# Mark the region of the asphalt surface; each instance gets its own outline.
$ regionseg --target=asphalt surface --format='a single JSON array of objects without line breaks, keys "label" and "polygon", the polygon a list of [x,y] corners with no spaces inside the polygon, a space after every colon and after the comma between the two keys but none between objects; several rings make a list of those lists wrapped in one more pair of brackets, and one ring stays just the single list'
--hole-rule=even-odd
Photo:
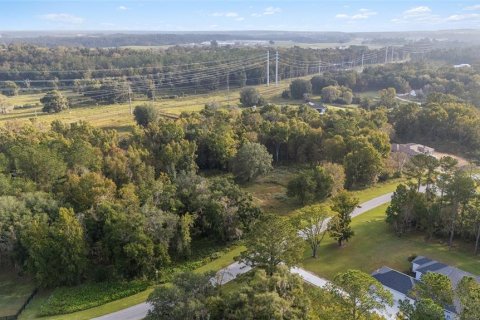
[{"label": "asphalt surface", "polygon": [[[95,320],[138,320],[142,319],[147,315],[148,311],[151,307],[151,305],[147,303],[143,303],[124,309],[120,310],[116,312],[92,319]],[[212,281],[213,283],[220,284],[224,284],[234,279],[239,275],[247,272],[251,270],[251,267],[242,263],[236,262],[217,272],[217,276]],[[352,212],[352,217],[355,217],[383,204],[390,202],[392,197],[393,193],[389,193],[364,202]],[[292,272],[299,275],[307,282],[313,285],[321,287],[325,286],[328,282],[327,280],[319,277],[303,269],[295,267],[291,269]]]}]

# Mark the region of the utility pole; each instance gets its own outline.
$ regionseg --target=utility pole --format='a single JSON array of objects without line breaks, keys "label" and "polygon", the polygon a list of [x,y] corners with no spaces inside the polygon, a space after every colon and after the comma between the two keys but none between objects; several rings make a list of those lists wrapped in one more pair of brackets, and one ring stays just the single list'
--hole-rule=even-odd
[{"label": "utility pole", "polygon": [[388,60],[388,45],[385,49],[385,64],[387,64]]},{"label": "utility pole", "polygon": [[132,90],[131,92],[131,88],[129,85],[128,92],[128,96],[129,104],[130,114],[133,115],[132,104],[131,96]]},{"label": "utility pole", "polygon": [[320,76],[321,73],[321,61],[320,59],[318,66],[318,72]]},{"label": "utility pole", "polygon": [[364,53],[362,53],[361,64],[361,68],[363,72],[364,64]]},{"label": "utility pole", "polygon": [[391,59],[392,64],[394,61],[394,47],[392,46]]},{"label": "utility pole", "polygon": [[227,84],[227,100],[229,106],[230,104],[230,94],[229,79],[229,72],[227,69],[227,80],[226,78]]},{"label": "utility pole", "polygon": [[270,82],[269,75],[269,62],[270,58],[269,51],[267,51],[267,85],[268,87]]},{"label": "utility pole", "polygon": [[276,59],[275,64],[276,62],[275,69],[275,85],[278,86],[278,66],[279,58],[278,51],[276,51],[276,57],[275,57]]}]

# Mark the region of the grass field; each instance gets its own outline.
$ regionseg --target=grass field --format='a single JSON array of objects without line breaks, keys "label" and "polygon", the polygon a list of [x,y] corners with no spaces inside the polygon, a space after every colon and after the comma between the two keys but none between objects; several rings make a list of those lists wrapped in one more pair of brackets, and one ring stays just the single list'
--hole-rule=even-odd
[{"label": "grass field", "polygon": [[0,317],[10,315],[14,315],[21,307],[28,298],[35,288],[29,278],[22,277],[18,277],[16,273],[7,271],[2,271],[0,274]]},{"label": "grass field", "polygon": [[480,276],[480,256],[472,256],[473,248],[462,244],[458,241],[454,242],[456,246],[453,250],[449,250],[447,244],[436,241],[425,242],[423,235],[413,235],[399,238],[391,231],[385,221],[385,211],[388,205],[383,205],[353,219],[352,226],[355,234],[349,243],[343,248],[338,247],[334,240],[326,238],[319,249],[319,256],[316,260],[310,257],[310,250],[306,250],[303,267],[321,276],[332,279],[336,273],[352,269],[357,269],[370,273],[383,266],[388,266],[403,272],[408,271],[410,263],[406,259],[412,254],[423,255],[460,268]]},{"label": "grass field", "polygon": [[[26,109],[17,109],[7,114],[0,114],[0,125],[4,124],[9,121],[13,121],[24,122],[33,120],[42,123],[49,124],[54,120],[59,120],[69,123],[76,122],[81,120],[89,122],[94,126],[109,129],[115,129],[121,132],[129,131],[134,123],[133,115],[130,112],[130,105],[127,103],[104,105],[94,105],[93,102],[91,106],[79,107],[75,107],[56,114],[48,114],[41,112],[42,107],[37,107]],[[233,106],[239,105],[239,100],[240,88],[236,88],[229,91],[225,90],[195,95],[188,95],[174,99],[158,99],[154,102],[143,99],[133,101],[131,105],[132,110],[135,106],[147,103],[152,104],[162,112],[177,115],[183,112],[201,111],[207,103],[216,102],[222,107]],[[279,81],[278,87],[273,83],[268,87],[264,84],[255,86],[261,94],[268,102],[281,105],[296,105],[303,104],[304,100],[284,99],[281,96],[282,91],[288,88],[293,79]],[[27,94],[6,98],[10,105],[15,105],[34,104],[39,103],[44,94]],[[327,106],[333,110],[357,108],[357,105],[346,105],[348,106],[332,105]],[[63,91],[65,96],[73,97],[78,95],[70,91]],[[321,97],[318,95],[311,95],[311,100],[319,102]],[[313,75],[297,78],[310,80]]]},{"label": "grass field", "polygon": [[[94,126],[105,128],[113,128],[121,131],[125,131],[134,124],[134,119],[130,112],[130,106],[127,102],[123,104],[101,105],[98,106],[94,105],[86,107],[75,107],[57,114],[46,114],[41,111],[41,107],[25,109],[17,109],[5,115],[0,115],[0,125],[8,121],[16,120],[22,122],[28,121],[32,119],[48,124],[54,120],[59,120],[70,123],[82,120],[90,122]],[[240,89],[236,88],[229,91],[225,90],[220,91],[182,97],[175,99],[162,99],[155,102],[144,100],[132,101],[132,108],[138,105],[146,103],[151,103],[164,113],[178,114],[182,112],[187,112],[198,111],[204,108],[205,104],[212,102],[216,102],[221,106],[238,105]],[[272,83],[270,87],[263,85],[256,86],[260,93],[270,102],[280,104],[299,104],[304,102],[301,100],[286,100],[281,98],[281,92],[289,86],[290,80],[279,81],[278,87]],[[12,97],[8,97],[7,101],[12,105],[34,104],[39,102],[43,94],[31,94]],[[71,92],[63,92],[67,96],[75,95]],[[319,97],[313,96],[312,98],[320,99]],[[311,75],[305,78],[310,79]]]}]

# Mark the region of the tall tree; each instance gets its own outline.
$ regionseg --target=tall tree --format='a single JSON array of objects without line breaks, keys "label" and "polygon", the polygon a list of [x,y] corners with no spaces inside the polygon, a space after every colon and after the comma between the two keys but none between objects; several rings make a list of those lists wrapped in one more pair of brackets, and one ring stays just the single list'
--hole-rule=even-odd
[{"label": "tall tree", "polygon": [[382,284],[369,275],[357,270],[349,270],[345,272],[337,274],[334,278],[333,282],[329,284],[327,288],[336,298],[336,302],[340,308],[340,311],[345,319],[359,320],[369,316],[377,310],[383,310],[388,306],[393,305],[393,296],[388,290],[384,288]]},{"label": "tall tree", "polygon": [[428,272],[422,276],[421,281],[417,282],[412,290],[414,297],[418,299],[427,298],[433,300],[437,304],[444,308],[453,304],[453,290],[451,280],[445,275],[432,272]]},{"label": "tall tree", "polygon": [[330,208],[337,213],[333,216],[328,225],[328,229],[329,235],[337,241],[339,246],[342,246],[344,241],[347,241],[355,234],[350,225],[351,221],[351,215],[354,210],[357,206],[359,202],[358,198],[352,197],[349,193],[345,192],[341,192],[331,200],[333,204]]},{"label": "tall tree", "polygon": [[258,177],[267,173],[272,169],[272,155],[268,153],[267,149],[259,143],[247,142],[241,146],[233,160],[232,169],[237,180],[241,182],[248,182],[252,181]]},{"label": "tall tree", "polygon": [[300,237],[298,237],[297,231],[294,227],[277,216],[269,215],[264,217],[261,221],[256,223],[252,230],[246,239],[245,245],[248,249],[240,254],[239,259],[252,267],[259,267],[265,269],[268,275],[273,275],[279,264],[283,263],[288,266],[293,266],[301,260],[304,250],[304,243]]},{"label": "tall tree", "polygon": [[317,258],[318,249],[327,231],[328,221],[328,209],[323,206],[319,205],[312,205],[301,209],[299,215],[295,217],[295,225],[299,228],[301,237],[304,238],[309,245],[312,251],[312,257]]}]

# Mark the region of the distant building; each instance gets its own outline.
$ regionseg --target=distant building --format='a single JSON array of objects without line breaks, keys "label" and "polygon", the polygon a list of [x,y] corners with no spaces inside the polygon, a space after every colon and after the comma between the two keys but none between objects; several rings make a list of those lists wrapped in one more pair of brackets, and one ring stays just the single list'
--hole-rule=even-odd
[{"label": "distant building", "polygon": [[457,64],[459,65],[454,65],[454,68],[471,68],[471,65],[469,64]]},{"label": "distant building", "polygon": [[310,101],[306,103],[308,104],[307,105],[314,109],[318,112],[323,115],[327,111],[327,107],[323,105],[319,104]]},{"label": "distant building", "polygon": [[415,143],[401,144],[394,143],[391,147],[391,151],[394,152],[401,152],[405,153],[409,156],[412,157],[419,154],[432,155],[432,157],[435,150],[435,149],[430,147]]}]

